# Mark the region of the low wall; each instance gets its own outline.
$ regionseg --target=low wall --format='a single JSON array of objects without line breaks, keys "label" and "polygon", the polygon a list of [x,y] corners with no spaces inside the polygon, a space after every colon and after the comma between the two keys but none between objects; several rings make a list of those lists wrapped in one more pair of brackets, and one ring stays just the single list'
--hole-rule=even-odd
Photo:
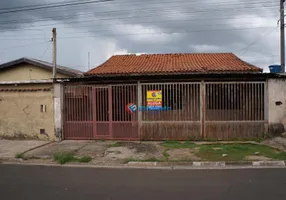
[{"label": "low wall", "polygon": [[25,89],[21,88],[21,89],[6,88],[4,89],[0,87],[0,138],[9,139],[35,139],[50,140],[54,140],[53,105],[53,94],[50,88],[40,89]]}]

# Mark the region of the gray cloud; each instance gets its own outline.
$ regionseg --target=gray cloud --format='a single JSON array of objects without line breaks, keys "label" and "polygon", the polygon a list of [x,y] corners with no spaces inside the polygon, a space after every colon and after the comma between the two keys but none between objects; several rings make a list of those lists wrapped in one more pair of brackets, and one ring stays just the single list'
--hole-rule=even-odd
[{"label": "gray cloud", "polygon": [[[87,70],[87,52],[91,52],[93,65],[98,65],[114,53],[134,53],[138,52],[151,53],[194,52],[233,52],[247,61],[265,68],[270,64],[278,62],[279,46],[279,33],[275,27],[279,16],[278,9],[278,3],[270,0],[263,0],[259,2],[252,0],[229,1],[223,0],[205,0],[197,1],[180,0],[176,1],[164,0],[123,0],[114,2],[50,9],[6,14],[0,20],[0,37],[13,39],[8,41],[0,40],[4,48],[16,45],[27,44],[33,42],[44,42],[48,40],[53,27],[57,27],[59,44],[59,61],[63,64],[76,67],[82,70]],[[43,55],[48,44],[40,44],[36,48],[24,47],[16,51],[6,51],[0,57],[0,62],[26,55],[39,58]],[[1,0],[0,8],[57,2],[60,0],[48,0],[39,2],[35,0]],[[51,61],[51,49],[43,59]],[[3,25],[9,21],[15,22]]]}]

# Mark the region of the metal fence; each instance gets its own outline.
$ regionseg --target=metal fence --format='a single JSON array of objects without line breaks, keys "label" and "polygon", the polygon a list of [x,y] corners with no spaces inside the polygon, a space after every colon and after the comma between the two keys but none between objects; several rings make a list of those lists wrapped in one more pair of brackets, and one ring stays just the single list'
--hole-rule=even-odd
[{"label": "metal fence", "polygon": [[266,99],[265,94],[265,83],[261,82],[227,83],[218,83],[214,82],[212,83],[206,83],[205,88],[205,110],[204,137],[210,139],[219,139],[223,140],[237,138],[237,139],[262,137],[265,131],[265,103]]},{"label": "metal fence", "polygon": [[64,104],[65,106],[64,114],[65,118],[64,129],[64,134],[66,139],[111,139],[134,140],[166,140],[207,139],[218,139],[225,140],[237,138],[251,138],[260,137],[264,134],[267,123],[265,109],[266,102],[264,82],[188,82],[188,83],[181,82],[177,83],[144,83],[128,85],[86,86],[65,86]]},{"label": "metal fence", "polygon": [[161,104],[162,110],[148,110],[141,111],[142,118],[141,119],[142,123],[141,128],[141,140],[185,140],[189,138],[198,139],[201,135],[201,83],[161,83],[151,84],[147,84],[142,84],[142,99],[141,104],[143,107],[147,107],[148,100],[147,95],[148,91],[160,91],[162,94],[162,100]]}]

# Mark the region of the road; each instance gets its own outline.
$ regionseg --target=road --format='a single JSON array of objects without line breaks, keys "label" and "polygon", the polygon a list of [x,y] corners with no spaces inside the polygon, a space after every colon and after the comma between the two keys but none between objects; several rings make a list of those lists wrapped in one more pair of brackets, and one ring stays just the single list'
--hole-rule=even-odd
[{"label": "road", "polygon": [[0,165],[0,199],[7,200],[13,199],[18,200],[24,199],[27,200],[90,200],[88,199],[97,200],[113,199],[120,200],[139,200],[144,199],[151,200],[155,199],[170,200],[178,199],[211,200],[286,200],[286,169],[247,169],[225,170],[153,170],[131,169],[106,169],[84,168],[56,167],[16,165]]}]

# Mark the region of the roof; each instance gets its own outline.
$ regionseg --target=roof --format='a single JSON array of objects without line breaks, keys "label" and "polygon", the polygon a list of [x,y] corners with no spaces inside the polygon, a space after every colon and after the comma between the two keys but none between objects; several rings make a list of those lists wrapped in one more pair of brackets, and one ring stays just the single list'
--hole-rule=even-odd
[{"label": "roof", "polygon": [[[43,61],[31,58],[24,58],[26,57],[22,58],[12,61],[2,64],[0,64],[0,70],[15,66],[16,65],[24,63],[27,63],[36,66],[52,71],[53,69],[53,64],[48,62]],[[74,77],[78,77],[83,75],[83,72],[70,68],[58,65],[57,66],[57,72]]]},{"label": "roof", "polygon": [[195,53],[193,54],[188,53],[184,54],[145,54],[137,55],[133,54],[125,55],[119,55],[113,56],[103,64],[87,72],[86,75],[100,75],[123,74],[127,75],[138,74],[166,74],[175,73],[179,74],[192,73],[199,73],[222,72],[262,72],[263,70],[242,60],[232,53]]}]

